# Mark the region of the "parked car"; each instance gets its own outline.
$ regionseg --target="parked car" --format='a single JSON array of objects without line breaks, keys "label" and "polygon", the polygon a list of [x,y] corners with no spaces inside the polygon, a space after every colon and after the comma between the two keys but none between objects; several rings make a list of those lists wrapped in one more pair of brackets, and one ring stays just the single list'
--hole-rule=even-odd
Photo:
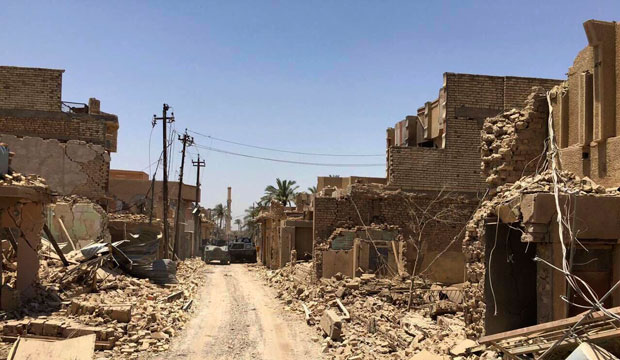
[{"label": "parked car", "polygon": [[228,246],[225,240],[218,240],[213,244],[209,244],[205,246],[203,254],[203,260],[207,263],[214,261],[219,261],[220,264],[230,264],[231,258]]},{"label": "parked car", "polygon": [[234,240],[229,246],[229,250],[231,261],[236,262],[250,262],[255,263],[257,260],[257,253],[256,248],[254,244],[250,238],[240,238]]}]

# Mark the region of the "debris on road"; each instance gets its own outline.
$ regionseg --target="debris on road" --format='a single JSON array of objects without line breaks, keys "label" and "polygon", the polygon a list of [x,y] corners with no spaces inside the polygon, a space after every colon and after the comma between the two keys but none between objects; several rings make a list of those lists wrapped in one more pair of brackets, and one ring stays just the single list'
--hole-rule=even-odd
[{"label": "debris on road", "polygon": [[[479,359],[492,360],[500,358],[496,352],[489,350],[466,337],[462,305],[451,300],[445,293],[459,291],[455,286],[446,287],[433,283],[433,291],[429,285],[416,278],[415,285],[420,290],[414,290],[414,307],[407,313],[407,304],[409,284],[399,278],[392,279],[378,278],[368,274],[354,280],[338,274],[328,279],[322,279],[317,283],[297,281],[296,273],[305,271],[296,268],[311,266],[311,263],[301,263],[276,270],[267,270],[260,266],[252,267],[269,285],[277,289],[277,295],[287,309],[308,318],[307,324],[316,328],[318,333],[322,335],[325,354],[331,359],[448,359],[458,355],[462,359]],[[433,304],[439,301],[444,305],[440,308],[448,308],[455,311],[437,311]],[[451,295],[455,300],[459,297]],[[346,286],[355,283],[355,286]]]},{"label": "debris on road", "polygon": [[[190,318],[191,304],[195,301],[194,296],[206,277],[206,265],[199,258],[178,262],[176,275],[179,279],[179,284],[157,285],[146,279],[138,279],[125,275],[122,271],[93,265],[98,263],[92,260],[66,267],[58,260],[45,260],[40,272],[41,284],[38,290],[38,296],[21,308],[6,315],[8,319],[21,319],[2,322],[2,331],[0,337],[5,343],[0,344],[0,355],[8,353],[8,343],[26,337],[62,340],[81,335],[94,334],[96,338],[95,348],[106,357],[118,359],[134,358],[146,352],[161,352],[168,349],[171,340]],[[71,254],[71,259],[77,259],[77,254]]]}]

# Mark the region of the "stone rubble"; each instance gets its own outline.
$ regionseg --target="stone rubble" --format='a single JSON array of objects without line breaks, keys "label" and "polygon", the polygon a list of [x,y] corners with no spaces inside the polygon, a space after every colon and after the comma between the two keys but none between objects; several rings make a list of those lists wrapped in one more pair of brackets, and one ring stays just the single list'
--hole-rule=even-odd
[{"label": "stone rubble", "polygon": [[[327,358],[336,360],[353,359],[478,359],[491,360],[500,358],[496,352],[489,350],[466,338],[465,325],[461,306],[448,300],[444,292],[447,288],[435,284],[432,291],[414,291],[413,308],[408,313],[407,308],[410,282],[399,278],[391,279],[376,278],[373,274],[365,274],[358,278],[350,278],[337,274],[329,279],[322,279],[317,282],[300,282],[295,274],[296,268],[310,267],[311,263],[299,263],[273,271],[256,264],[253,270],[271,286],[278,290],[277,297],[283,302],[286,309],[306,317],[308,324],[316,329],[317,335],[313,340],[322,343],[321,350]],[[432,304],[440,300],[453,304],[449,311],[434,313]],[[329,338],[325,332],[333,332],[333,322],[339,322],[336,338]],[[416,288],[431,288],[417,278],[414,283]],[[346,313],[340,308],[339,302],[344,306]]]},{"label": "stone rubble", "polygon": [[[101,266],[86,266],[76,261],[76,255],[69,257],[71,265],[65,269],[60,261],[52,258],[43,261],[39,272],[40,282],[36,289],[36,297],[13,312],[4,314],[5,321],[0,322],[0,336],[4,340],[22,334],[53,336],[61,338],[77,333],[93,333],[97,334],[96,359],[133,359],[168,350],[172,339],[190,318],[192,309],[191,304],[200,285],[204,283],[206,276],[206,265],[198,258],[178,262],[176,275],[180,283],[169,285],[156,285],[145,279],[138,279],[125,275],[120,271]],[[0,356],[6,356],[12,344],[5,342],[0,344]],[[7,319],[20,319],[15,321]]]},{"label": "stone rubble", "polygon": [[37,175],[24,175],[20,173],[14,172],[10,174],[0,175],[0,186],[6,185],[21,186],[28,187],[45,188],[47,189],[48,187],[45,179]]}]

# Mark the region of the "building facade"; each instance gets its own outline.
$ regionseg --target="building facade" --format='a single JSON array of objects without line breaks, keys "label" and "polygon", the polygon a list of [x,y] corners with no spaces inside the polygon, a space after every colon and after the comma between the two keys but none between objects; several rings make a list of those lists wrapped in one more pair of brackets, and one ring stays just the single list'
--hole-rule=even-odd
[{"label": "building facade", "polygon": [[62,75],[65,70],[0,66],[0,137],[0,142],[7,143],[12,152],[16,153],[11,166],[18,172],[28,174],[36,174],[45,178],[52,192],[59,195],[78,195],[86,197],[94,201],[103,202],[107,193],[110,153],[116,151],[117,143],[118,119],[116,115],[105,113],[100,110],[100,101],[91,97],[87,104],[62,101]]}]

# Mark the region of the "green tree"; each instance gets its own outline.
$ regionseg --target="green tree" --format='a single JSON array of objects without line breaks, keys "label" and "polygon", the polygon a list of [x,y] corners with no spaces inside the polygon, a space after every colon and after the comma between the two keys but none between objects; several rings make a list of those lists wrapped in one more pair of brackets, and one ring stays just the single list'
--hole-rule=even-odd
[{"label": "green tree", "polygon": [[240,219],[235,219],[234,222],[238,227],[238,231],[240,232],[241,230],[242,220]]},{"label": "green tree", "polygon": [[261,199],[261,203],[268,204],[271,200],[275,200],[281,203],[285,206],[289,205],[293,202],[296,192],[299,187],[294,180],[280,180],[278,177],[276,180],[276,186],[270,185],[265,188],[265,195]]},{"label": "green tree", "polygon": [[317,192],[317,187],[315,186],[310,186],[312,187],[308,187],[307,189],[310,194],[316,194]]}]

